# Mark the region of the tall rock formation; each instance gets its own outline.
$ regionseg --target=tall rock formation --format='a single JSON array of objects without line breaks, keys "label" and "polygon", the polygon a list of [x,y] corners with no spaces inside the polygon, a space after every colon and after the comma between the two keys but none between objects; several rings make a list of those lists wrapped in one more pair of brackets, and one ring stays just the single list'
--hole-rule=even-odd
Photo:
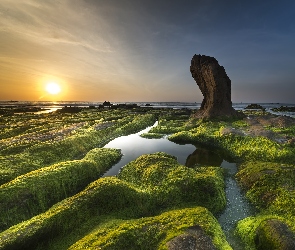
[{"label": "tall rock formation", "polygon": [[190,71],[193,77],[200,89],[204,97],[200,109],[196,112],[195,116],[198,118],[203,118],[207,119],[216,118],[221,118],[238,117],[241,115],[232,107],[231,96],[231,81],[227,75],[225,71],[224,67],[220,66],[217,60],[213,57],[202,55],[194,55],[191,61]]}]

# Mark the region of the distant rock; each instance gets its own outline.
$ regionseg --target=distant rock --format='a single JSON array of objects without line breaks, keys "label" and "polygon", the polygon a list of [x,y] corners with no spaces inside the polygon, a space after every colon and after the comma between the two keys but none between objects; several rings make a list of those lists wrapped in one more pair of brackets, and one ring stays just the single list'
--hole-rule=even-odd
[{"label": "distant rock", "polygon": [[268,219],[270,220],[263,221],[256,230],[255,242],[256,248],[258,250],[266,250],[264,249],[273,250],[294,250],[295,248],[295,234],[290,230],[286,224],[279,220],[275,219]]},{"label": "distant rock", "polygon": [[104,101],[104,103],[102,104],[105,108],[105,106],[109,107],[113,105],[113,104],[108,101]]},{"label": "distant rock", "polygon": [[168,249],[169,250],[199,250],[197,249],[206,250],[215,250],[217,249],[212,242],[212,240],[203,230],[199,225],[189,227],[185,233],[178,236],[174,238],[170,241],[167,243]]},{"label": "distant rock", "polygon": [[245,106],[245,109],[259,109],[264,110],[264,109],[261,105],[257,104],[249,104],[249,106],[248,104],[246,108]]},{"label": "distant rock", "polygon": [[282,106],[278,108],[275,108],[271,109],[272,111],[279,112],[295,112],[295,106],[290,107],[292,106]]},{"label": "distant rock", "polygon": [[54,112],[61,113],[77,113],[83,110],[82,109],[82,108],[74,106],[75,107],[70,106],[66,106],[61,109],[58,109],[58,110]]},{"label": "distant rock", "polygon": [[239,117],[243,115],[235,110],[232,106],[231,97],[231,81],[227,75],[224,68],[218,64],[218,61],[213,57],[202,55],[194,55],[191,61],[190,71],[193,77],[200,89],[204,97],[200,109],[196,112],[195,116],[198,118],[203,118],[207,119],[216,118],[220,118]]}]

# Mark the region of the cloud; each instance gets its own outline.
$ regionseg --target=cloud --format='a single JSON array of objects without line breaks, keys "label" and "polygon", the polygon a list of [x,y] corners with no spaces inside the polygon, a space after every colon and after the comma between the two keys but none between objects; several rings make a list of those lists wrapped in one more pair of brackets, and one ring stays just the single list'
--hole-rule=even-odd
[{"label": "cloud", "polygon": [[[110,0],[106,1],[88,0],[48,0],[44,1],[34,0],[0,0],[0,42],[1,52],[0,63],[1,67],[0,84],[14,77],[14,84],[19,85],[25,81],[27,85],[34,87],[32,83],[45,76],[53,76],[66,80],[72,87],[72,92],[77,91],[76,97],[83,91],[83,96],[95,97],[95,93],[103,92],[114,98],[135,99],[146,98],[155,99],[201,101],[200,94],[189,72],[190,60],[195,53],[205,54],[216,57],[220,64],[224,66],[234,84],[233,88],[237,94],[246,93],[243,88],[251,81],[261,85],[272,82],[271,78],[282,79],[290,84],[289,79],[294,79],[294,30],[290,5],[275,4],[273,0],[265,4],[254,4],[249,1],[242,3],[230,0],[223,3],[213,0],[206,1],[190,0],[184,2],[173,0],[169,2],[148,0]],[[269,84],[269,92],[275,89],[273,84]]]}]

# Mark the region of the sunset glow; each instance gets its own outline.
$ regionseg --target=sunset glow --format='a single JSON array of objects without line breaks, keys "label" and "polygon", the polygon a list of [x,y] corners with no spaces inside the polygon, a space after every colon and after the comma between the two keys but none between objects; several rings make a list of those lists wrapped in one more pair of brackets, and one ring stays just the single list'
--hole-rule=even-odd
[{"label": "sunset glow", "polygon": [[[0,46],[1,50],[0,61],[0,100],[24,100],[33,101],[41,99],[76,101],[147,102],[202,102],[203,96],[190,72],[190,62],[195,53],[214,57],[225,68],[232,85],[232,101],[239,103],[274,102],[293,103],[295,88],[295,31],[294,13],[295,2],[290,0],[282,2],[274,1],[259,1],[254,4],[250,1],[231,1],[224,3],[217,1],[189,1],[185,4],[181,1],[173,1],[169,5],[164,1],[104,1],[86,0],[76,1],[0,0]],[[50,87],[45,87],[51,82],[58,85]]]},{"label": "sunset glow", "polygon": [[59,85],[58,84],[54,82],[51,82],[47,84],[46,87],[46,91],[50,94],[55,95],[59,93],[60,93],[61,89]]}]

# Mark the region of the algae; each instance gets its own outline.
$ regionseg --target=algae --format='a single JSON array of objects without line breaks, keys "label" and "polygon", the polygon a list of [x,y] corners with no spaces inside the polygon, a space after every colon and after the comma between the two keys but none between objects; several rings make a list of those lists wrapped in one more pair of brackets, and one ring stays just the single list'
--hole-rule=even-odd
[{"label": "algae", "polygon": [[[91,223],[94,217],[109,215],[124,219],[134,219],[142,217],[156,216],[161,212],[177,208],[193,207],[203,205],[213,212],[219,212],[225,205],[224,185],[222,173],[221,169],[214,167],[191,169],[180,165],[173,156],[168,155],[164,153],[154,153],[156,154],[144,155],[127,165],[118,177],[109,177],[101,178],[93,182],[84,190],[56,204],[51,208],[45,212],[12,227],[0,233],[0,246],[4,249],[9,249],[24,246],[29,248],[38,247],[38,242],[44,243],[55,238],[67,233],[68,230],[84,223]],[[219,239],[215,239],[216,242],[223,241],[224,235],[222,233]],[[122,242],[128,241],[128,238],[123,237]],[[132,238],[128,244],[132,244],[133,238]],[[214,222],[214,229],[218,222]],[[141,174],[143,178],[139,179]],[[160,179],[160,183],[157,177],[157,175]],[[227,249],[221,247],[218,249]],[[184,223],[181,227],[185,227]],[[94,228],[98,225],[93,225]],[[207,210],[202,208],[203,211]]]}]

